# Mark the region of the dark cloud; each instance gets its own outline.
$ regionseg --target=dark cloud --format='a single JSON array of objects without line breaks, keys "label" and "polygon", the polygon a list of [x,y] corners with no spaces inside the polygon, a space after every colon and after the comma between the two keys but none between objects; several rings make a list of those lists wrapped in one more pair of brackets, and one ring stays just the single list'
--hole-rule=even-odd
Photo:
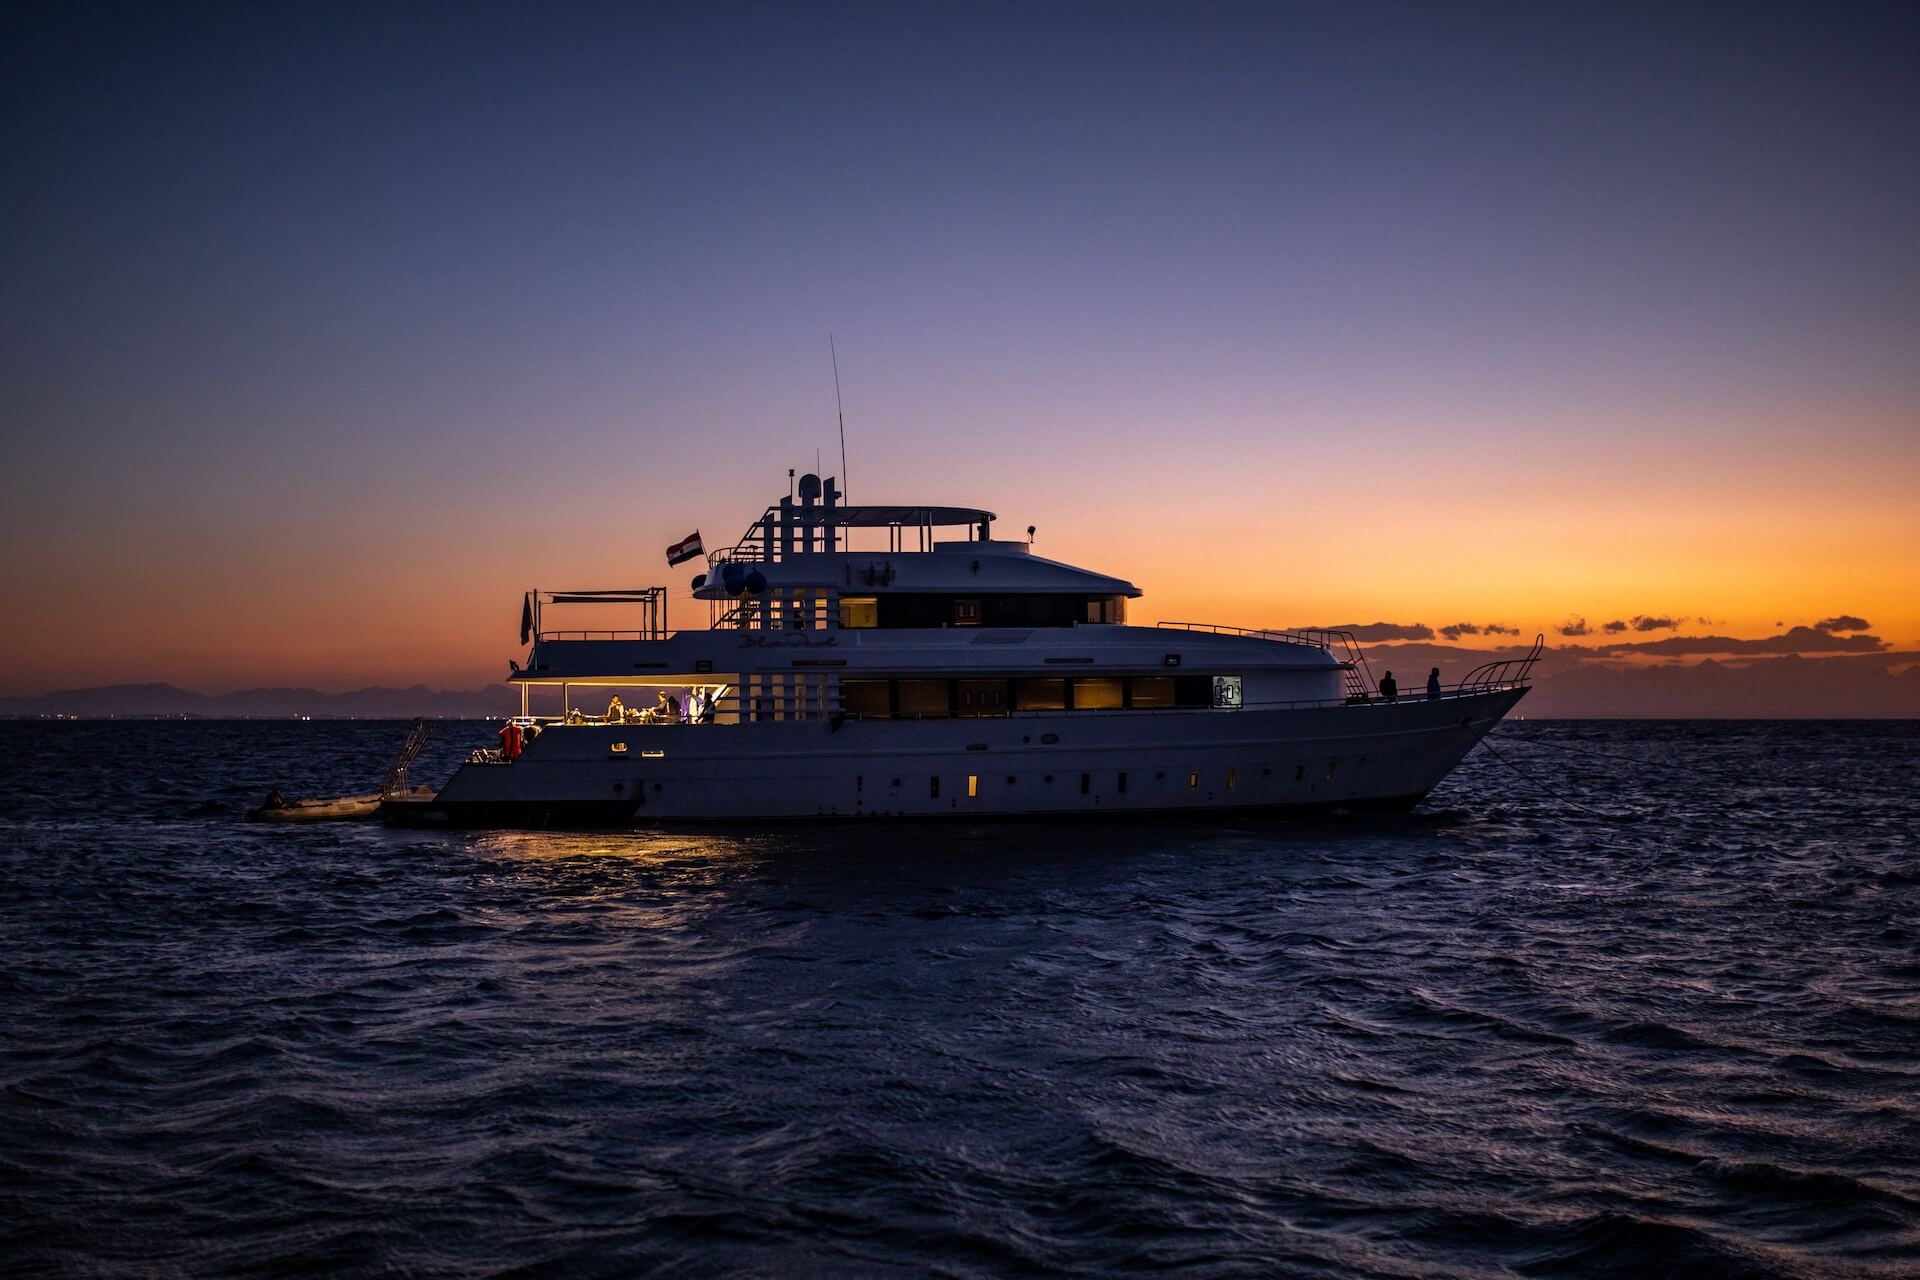
[{"label": "dark cloud", "polygon": [[1517,636],[1521,633],[1519,628],[1497,624],[1486,624],[1483,630],[1487,635],[1500,635]]},{"label": "dark cloud", "polygon": [[1622,633],[1628,630],[1629,624],[1621,620],[1613,620],[1604,624],[1602,629],[1606,632],[1612,634]]},{"label": "dark cloud", "polygon": [[1372,642],[1400,640],[1422,641],[1434,639],[1435,631],[1425,624],[1397,624],[1385,622],[1377,622],[1370,624],[1351,623],[1328,629],[1350,632],[1358,642]]},{"label": "dark cloud", "polygon": [[1700,655],[1770,655],[1842,653],[1879,653],[1887,648],[1886,642],[1870,634],[1839,636],[1819,629],[1797,626],[1780,635],[1758,639],[1740,639],[1723,636],[1673,636],[1654,641],[1603,644],[1591,651],[1597,654],[1617,654],[1634,653],[1669,656]]},{"label": "dark cloud", "polygon": [[1439,634],[1449,640],[1457,640],[1463,635],[1480,635],[1481,628],[1473,624],[1463,622],[1440,627]]},{"label": "dark cloud", "polygon": [[1585,617],[1571,617],[1558,628],[1559,634],[1568,637],[1579,637],[1591,634],[1591,629]]},{"label": "dark cloud", "polygon": [[1664,616],[1648,616],[1636,615],[1632,620],[1632,629],[1637,632],[1646,632],[1677,629],[1681,620]]},{"label": "dark cloud", "polygon": [[1871,624],[1863,618],[1853,615],[1842,614],[1818,621],[1814,625],[1814,629],[1829,632],[1855,632],[1868,630]]}]

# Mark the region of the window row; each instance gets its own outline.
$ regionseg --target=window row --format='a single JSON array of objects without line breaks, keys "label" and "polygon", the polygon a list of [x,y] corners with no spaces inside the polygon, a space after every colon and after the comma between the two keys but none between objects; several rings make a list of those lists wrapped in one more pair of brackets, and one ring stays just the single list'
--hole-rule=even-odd
[{"label": "window row", "polygon": [[1239,707],[1241,700],[1241,676],[1182,675],[1178,676],[1088,676],[1084,677],[843,679],[841,687],[843,712],[850,717],[871,719],[974,718],[1006,716],[1012,712]]},{"label": "window row", "polygon": [[903,593],[868,596],[841,596],[839,603],[839,623],[842,628],[1065,627],[1081,623],[1124,623],[1126,598],[1119,595],[1089,596],[1054,594],[990,595],[957,597],[931,594]]}]

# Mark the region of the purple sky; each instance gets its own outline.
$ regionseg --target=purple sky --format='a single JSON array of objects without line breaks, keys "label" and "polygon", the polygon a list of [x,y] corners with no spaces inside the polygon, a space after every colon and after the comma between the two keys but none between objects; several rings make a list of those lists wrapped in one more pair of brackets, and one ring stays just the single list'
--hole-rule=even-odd
[{"label": "purple sky", "polygon": [[720,545],[835,441],[826,334],[842,352],[856,497],[978,503],[1042,529],[1042,550],[1139,580],[1150,611],[1238,622],[1494,618],[1533,630],[1574,614],[1676,613],[1744,637],[1853,611],[1908,648],[1920,643],[1920,521],[1920,11],[1909,5],[727,7],[667,16],[646,6],[115,6],[15,5],[0,40],[0,370],[7,438],[4,590],[33,604],[9,635],[3,692],[140,677],[219,688],[260,681],[473,683],[502,669],[521,588],[668,581],[658,549],[697,526]]}]

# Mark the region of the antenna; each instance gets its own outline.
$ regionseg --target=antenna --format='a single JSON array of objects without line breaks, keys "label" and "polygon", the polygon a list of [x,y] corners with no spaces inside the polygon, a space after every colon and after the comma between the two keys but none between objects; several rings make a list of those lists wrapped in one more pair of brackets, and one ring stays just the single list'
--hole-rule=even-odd
[{"label": "antenna", "polygon": [[830,357],[832,361],[836,394],[836,408],[838,417],[842,467],[840,475],[840,493],[844,503],[848,486],[848,476],[844,422],[844,414],[837,365],[837,351],[835,347],[833,337],[830,332]]}]

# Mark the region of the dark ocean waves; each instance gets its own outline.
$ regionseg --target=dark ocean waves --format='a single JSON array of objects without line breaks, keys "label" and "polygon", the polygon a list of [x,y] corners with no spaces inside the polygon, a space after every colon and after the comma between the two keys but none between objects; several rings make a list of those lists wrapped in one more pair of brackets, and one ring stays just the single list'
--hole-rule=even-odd
[{"label": "dark ocean waves", "polygon": [[[1910,724],[1517,724],[1407,821],[946,828],[836,827],[762,834],[438,835],[359,825],[259,828],[239,820],[270,786],[305,795],[368,790],[404,727],[378,724],[21,724],[0,726],[15,770],[0,806],[0,1260],[18,1274],[1119,1274],[1496,1277],[1545,1275],[1906,1276],[1920,1255],[1919,735]],[[486,728],[449,726],[421,773],[437,778]]]}]

